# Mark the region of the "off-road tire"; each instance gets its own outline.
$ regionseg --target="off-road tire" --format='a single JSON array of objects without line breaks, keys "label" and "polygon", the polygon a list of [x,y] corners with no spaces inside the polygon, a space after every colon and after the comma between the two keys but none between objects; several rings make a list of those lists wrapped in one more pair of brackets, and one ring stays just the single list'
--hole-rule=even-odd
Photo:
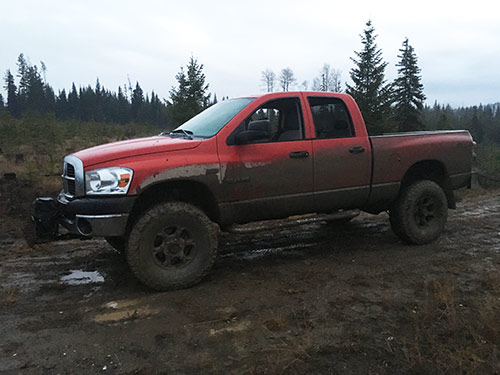
[{"label": "off-road tire", "polygon": [[109,245],[113,247],[115,250],[121,254],[125,254],[125,253],[127,242],[125,237],[117,236],[119,237],[105,237],[105,239]]},{"label": "off-road tire", "polygon": [[415,244],[427,244],[437,239],[443,230],[446,223],[448,211],[447,198],[442,188],[435,182],[428,180],[419,180],[404,188],[390,210],[390,223],[393,231],[397,235],[405,242]]},{"label": "off-road tire", "polygon": [[210,270],[215,260],[217,253],[217,226],[209,219],[205,213],[195,206],[182,202],[166,202],[153,207],[140,217],[134,226],[130,234],[126,251],[127,261],[132,271],[139,280],[148,287],[160,291],[185,288],[198,283]]}]

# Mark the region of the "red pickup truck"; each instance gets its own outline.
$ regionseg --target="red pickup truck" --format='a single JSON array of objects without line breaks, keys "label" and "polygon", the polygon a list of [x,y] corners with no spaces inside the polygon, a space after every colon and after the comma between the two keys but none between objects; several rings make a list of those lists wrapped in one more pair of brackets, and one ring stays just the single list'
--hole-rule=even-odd
[{"label": "red pickup truck", "polygon": [[115,247],[124,251],[131,270],[145,285],[160,290],[190,286],[200,281],[212,266],[217,254],[217,232],[233,225],[309,213],[334,213],[334,218],[349,219],[349,210],[358,209],[375,214],[389,210],[392,229],[406,243],[427,244],[439,237],[447,218],[447,209],[455,207],[453,190],[470,184],[473,141],[468,131],[418,132],[368,136],[362,116],[354,100],[349,95],[318,92],[282,92],[227,100],[214,105],[171,132],[152,137],[107,144],[80,151],[64,158],[63,190],[57,199],[58,222],[71,232],[84,236],[103,236]]}]

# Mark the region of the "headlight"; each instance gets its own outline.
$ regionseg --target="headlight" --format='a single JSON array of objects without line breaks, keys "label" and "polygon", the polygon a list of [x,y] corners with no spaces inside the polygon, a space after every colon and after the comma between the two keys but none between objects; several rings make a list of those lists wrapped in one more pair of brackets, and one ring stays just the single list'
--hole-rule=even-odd
[{"label": "headlight", "polygon": [[85,179],[86,193],[87,195],[110,194],[127,194],[132,179],[133,171],[132,169],[121,167],[107,167],[109,168],[104,168],[92,170],[85,172]]}]

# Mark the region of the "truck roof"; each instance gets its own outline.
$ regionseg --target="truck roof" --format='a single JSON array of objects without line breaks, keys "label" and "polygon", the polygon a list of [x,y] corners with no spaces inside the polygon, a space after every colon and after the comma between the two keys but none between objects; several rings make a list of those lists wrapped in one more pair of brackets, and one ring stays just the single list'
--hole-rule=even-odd
[{"label": "truck roof", "polygon": [[242,98],[254,98],[267,97],[271,98],[276,97],[276,98],[290,96],[294,96],[298,95],[303,94],[307,96],[325,96],[346,97],[350,97],[350,95],[342,93],[331,92],[317,91],[289,91],[285,92],[281,91],[279,92],[263,93],[238,96],[231,99]]}]

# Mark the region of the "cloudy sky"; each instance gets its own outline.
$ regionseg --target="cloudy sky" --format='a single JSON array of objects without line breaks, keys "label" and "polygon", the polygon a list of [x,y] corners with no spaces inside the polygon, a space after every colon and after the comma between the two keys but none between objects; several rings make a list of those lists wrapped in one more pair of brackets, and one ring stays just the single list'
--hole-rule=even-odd
[{"label": "cloudy sky", "polygon": [[222,96],[238,96],[262,91],[261,72],[269,67],[278,75],[281,68],[291,67],[300,83],[305,80],[312,82],[325,62],[342,71],[342,80],[348,82],[354,51],[361,48],[360,36],[367,20],[371,19],[378,35],[377,42],[387,63],[386,78],[391,81],[396,75],[399,50],[406,36],[417,53],[428,104],[437,102],[458,106],[500,102],[500,4],[495,1],[434,1],[422,0],[418,2],[392,1],[315,1],[261,1],[211,1],[43,0],[1,0],[2,17],[0,25],[0,71],[15,70],[17,57],[22,51],[34,65],[42,60],[47,66],[47,80],[57,90],[70,88],[73,81],[78,85],[94,85],[97,77],[104,86],[115,91],[129,79],[133,82],[138,81],[146,92],[153,90],[167,99],[169,90],[176,83],[175,75],[192,55],[202,63],[212,93]]}]

